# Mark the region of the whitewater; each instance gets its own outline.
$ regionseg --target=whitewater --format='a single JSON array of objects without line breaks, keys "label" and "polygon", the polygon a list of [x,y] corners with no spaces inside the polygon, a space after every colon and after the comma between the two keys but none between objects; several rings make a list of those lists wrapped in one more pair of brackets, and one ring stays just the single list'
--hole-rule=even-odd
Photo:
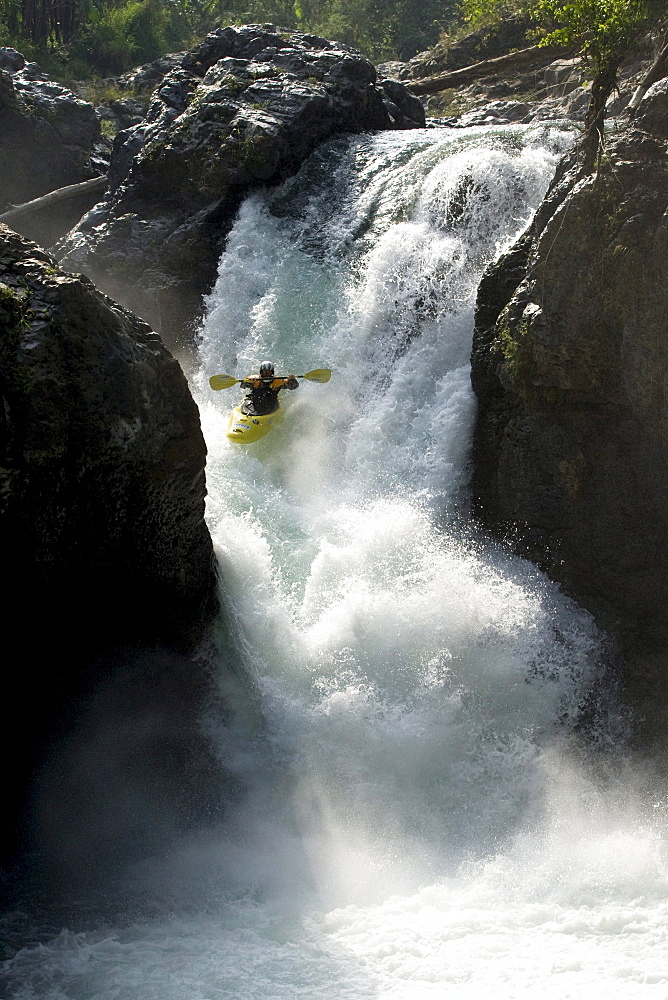
[{"label": "whitewater", "polygon": [[[224,609],[212,640],[221,660],[216,682],[230,711],[222,718],[214,703],[200,721],[222,765],[244,791],[229,805],[224,824],[181,837],[168,852],[134,866],[117,892],[133,903],[81,931],[73,924],[20,949],[1,969],[3,995],[20,1000],[446,1000],[532,1000],[668,998],[668,903],[666,799],[657,793],[650,770],[627,748],[628,718],[610,680],[605,640],[589,617],[531,564],[482,538],[467,514],[468,461],[475,410],[469,367],[475,298],[481,274],[527,227],[572,136],[554,126],[422,130],[341,138],[324,145],[283,187],[249,196],[239,212],[209,300],[192,384],[207,442],[207,516],[219,562]],[[227,414],[241,390],[210,391],[210,374],[249,375],[266,358],[284,375],[331,367],[331,382],[284,393],[285,419],[266,439],[245,448],[226,440]]]}]

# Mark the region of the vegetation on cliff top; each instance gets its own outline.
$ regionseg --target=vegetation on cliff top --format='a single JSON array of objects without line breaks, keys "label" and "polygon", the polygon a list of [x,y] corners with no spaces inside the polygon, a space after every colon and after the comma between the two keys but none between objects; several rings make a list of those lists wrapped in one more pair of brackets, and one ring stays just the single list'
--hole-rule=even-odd
[{"label": "vegetation on cliff top", "polygon": [[666,18],[666,0],[226,0],[224,8],[221,0],[0,0],[0,44],[17,46],[27,57],[38,61],[54,78],[66,81],[118,74],[169,52],[188,48],[219,25],[272,22],[286,29],[314,33],[352,45],[373,60],[406,59],[435,45],[440,37],[445,45],[467,29],[498,24],[511,17],[527,25],[527,37],[546,45],[564,45],[581,52],[592,70],[592,102],[586,126],[594,156],[602,126],[605,104],[613,88],[619,63],[629,54],[644,31]]},{"label": "vegetation on cliff top", "polygon": [[52,75],[79,77],[116,74],[166,53],[188,47],[219,25],[272,22],[283,28],[314,33],[352,45],[373,59],[407,58],[435,43],[444,26],[458,16],[456,0],[226,0],[224,5],[218,0],[0,0],[0,44],[12,45],[43,64]]},{"label": "vegetation on cliff top", "polygon": [[584,125],[582,171],[587,172],[593,168],[602,142],[605,107],[615,85],[620,64],[630,55],[644,33],[666,20],[666,0],[462,0],[461,9],[466,19],[474,26],[519,13],[529,19],[540,45],[563,45],[581,53],[592,75],[592,94]]}]

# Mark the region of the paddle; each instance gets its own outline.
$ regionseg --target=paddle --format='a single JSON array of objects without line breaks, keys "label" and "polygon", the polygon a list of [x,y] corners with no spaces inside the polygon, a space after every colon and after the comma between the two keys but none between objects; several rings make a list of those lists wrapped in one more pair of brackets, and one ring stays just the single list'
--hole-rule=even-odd
[{"label": "paddle", "polygon": [[[226,374],[221,374],[210,377],[209,381],[210,385],[213,390],[220,390],[228,388],[244,380],[235,378]],[[327,383],[331,377],[331,370],[327,369],[316,369],[302,375],[296,376],[298,378],[303,378],[318,383]]]}]

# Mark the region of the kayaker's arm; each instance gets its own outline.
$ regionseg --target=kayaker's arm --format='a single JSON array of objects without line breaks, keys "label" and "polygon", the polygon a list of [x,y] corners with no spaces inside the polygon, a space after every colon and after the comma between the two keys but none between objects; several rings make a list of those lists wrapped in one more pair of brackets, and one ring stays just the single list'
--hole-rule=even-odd
[{"label": "kayaker's arm", "polygon": [[[256,384],[256,380],[249,378],[241,380],[224,373],[209,377],[209,383],[211,388],[216,391],[229,388],[236,384],[240,384],[245,388],[251,388]],[[330,369],[314,369],[314,370],[296,377],[323,384],[329,381],[332,373]]]},{"label": "kayaker's arm", "polygon": [[292,375],[287,376],[278,376],[274,378],[270,384],[271,390],[277,393],[286,388],[293,390],[299,387],[299,383],[296,376]]}]

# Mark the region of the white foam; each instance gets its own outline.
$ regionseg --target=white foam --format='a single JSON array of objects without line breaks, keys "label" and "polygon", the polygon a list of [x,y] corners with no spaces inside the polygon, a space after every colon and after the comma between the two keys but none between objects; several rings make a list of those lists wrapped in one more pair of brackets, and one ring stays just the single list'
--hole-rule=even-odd
[{"label": "white foam", "polygon": [[[64,932],[48,943],[21,951],[3,973],[14,997],[29,1000],[186,1000],[305,998],[309,1000],[467,1000],[488,995],[508,1000],[668,998],[665,807],[650,798],[651,782],[634,763],[601,752],[591,760],[573,732],[599,671],[600,638],[590,619],[528,564],[468,540],[450,519],[464,482],[474,406],[468,371],[474,297],[481,271],[528,223],[568,138],[548,129],[432,130],[338,141],[299,178],[277,193],[253,196],[244,204],[227,246],[202,339],[202,370],[196,381],[209,452],[208,517],[220,562],[227,617],[244,671],[227,693],[237,707],[233,721],[207,720],[221,761],[246,782],[246,797],[230,809],[222,830],[193,835],[132,873],[163,916],[89,933]],[[217,372],[244,375],[266,357],[297,374],[322,365],[334,369],[328,386],[306,383],[286,400],[286,419],[268,438],[247,450],[226,441],[226,412],[237,390],[211,395],[206,378]],[[603,719],[598,724],[610,743],[618,734]]]}]

